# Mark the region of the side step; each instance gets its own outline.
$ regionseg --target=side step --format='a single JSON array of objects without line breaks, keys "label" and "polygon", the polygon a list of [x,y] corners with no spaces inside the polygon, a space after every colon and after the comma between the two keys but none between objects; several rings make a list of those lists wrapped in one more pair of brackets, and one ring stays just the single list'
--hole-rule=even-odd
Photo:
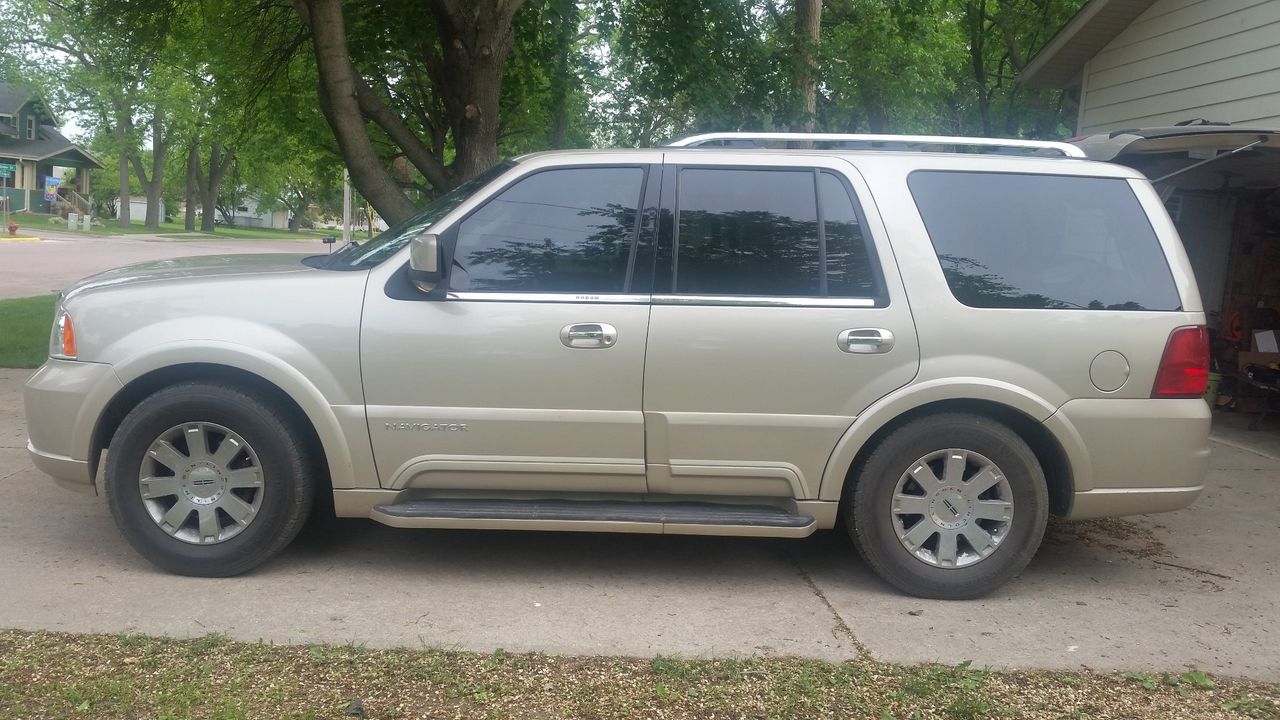
[{"label": "side step", "polygon": [[419,528],[519,529],[534,530],[624,532],[678,534],[801,537],[814,533],[817,524],[812,517],[790,513],[780,508],[762,505],[735,505],[699,502],[656,502],[593,500],[424,499],[375,506],[371,514],[372,519],[394,527]]}]

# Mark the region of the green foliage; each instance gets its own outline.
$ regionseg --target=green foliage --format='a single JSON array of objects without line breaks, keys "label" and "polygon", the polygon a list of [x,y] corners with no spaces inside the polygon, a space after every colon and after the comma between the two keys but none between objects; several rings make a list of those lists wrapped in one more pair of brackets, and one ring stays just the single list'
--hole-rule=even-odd
[{"label": "green foliage", "polygon": [[1151,674],[1136,672],[1127,672],[1124,677],[1127,679],[1140,685],[1143,689],[1154,692],[1159,687],[1156,680]]},{"label": "green foliage", "polygon": [[[57,110],[75,116],[93,150],[110,166],[94,174],[95,199],[104,207],[114,194],[142,192],[158,134],[166,156],[162,196],[173,211],[192,193],[187,176],[188,150],[194,148],[203,180],[217,183],[211,195],[231,207],[252,194],[267,208],[286,209],[304,225],[316,215],[338,212],[344,158],[317,100],[318,72],[306,27],[291,3],[199,0],[0,0],[0,43],[21,51],[0,56],[0,77],[22,77],[38,87]],[[501,73],[499,155],[587,145],[647,146],[693,131],[790,129],[809,119],[795,78],[804,73],[794,4],[773,0],[526,0],[513,17],[510,52]],[[1081,5],[1081,0],[825,0],[816,54],[817,130],[844,132],[906,132],[1048,137],[1070,135],[1074,108],[1061,91],[1025,88],[1014,81],[1024,64]],[[445,170],[431,178],[419,158],[375,122],[364,123],[379,160],[409,198],[420,204],[464,179],[451,165],[458,156],[458,123],[445,102],[459,87],[443,87],[438,65],[445,56],[436,22],[443,0],[366,0],[343,3],[350,60],[361,79]],[[118,161],[122,157],[136,165],[127,188],[119,183]],[[212,145],[221,147],[224,167],[213,168]]]}]

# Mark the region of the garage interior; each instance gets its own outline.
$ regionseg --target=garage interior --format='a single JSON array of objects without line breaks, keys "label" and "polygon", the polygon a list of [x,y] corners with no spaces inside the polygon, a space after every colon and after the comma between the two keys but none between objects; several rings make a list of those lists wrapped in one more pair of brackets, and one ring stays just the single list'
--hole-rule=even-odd
[{"label": "garage interior", "polygon": [[1141,170],[1156,186],[1182,238],[1198,282],[1211,333],[1211,386],[1208,398],[1215,407],[1215,426],[1243,426],[1250,430],[1280,431],[1280,349],[1273,344],[1280,333],[1280,130],[1235,128],[1221,124],[1110,132],[1111,149],[1100,152],[1098,141],[1082,143],[1093,159],[1107,159]]}]

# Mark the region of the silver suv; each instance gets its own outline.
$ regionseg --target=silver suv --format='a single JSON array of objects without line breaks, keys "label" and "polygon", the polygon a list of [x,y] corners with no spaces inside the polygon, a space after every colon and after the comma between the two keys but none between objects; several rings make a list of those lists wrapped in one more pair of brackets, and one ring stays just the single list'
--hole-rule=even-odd
[{"label": "silver suv", "polygon": [[541,153],[505,162],[373,240],[326,256],[211,257],[136,265],[88,278],[65,291],[58,306],[48,362],[29,379],[25,395],[33,463],[66,486],[93,493],[100,465],[110,511],[129,542],[148,560],[174,573],[220,577],[245,572],[284,549],[322,498],[342,517],[367,517],[395,527],[558,530],[799,537],[842,524],[869,565],[889,583],[921,597],[970,598],[993,590],[1020,572],[1037,550],[1049,514],[1077,518],[1169,511],[1189,505],[1201,490],[1208,455],[1207,342],[1200,296],[1179,238],[1152,186],[1132,169],[1088,161],[1070,144],[964,138],[717,134],[654,149]]}]

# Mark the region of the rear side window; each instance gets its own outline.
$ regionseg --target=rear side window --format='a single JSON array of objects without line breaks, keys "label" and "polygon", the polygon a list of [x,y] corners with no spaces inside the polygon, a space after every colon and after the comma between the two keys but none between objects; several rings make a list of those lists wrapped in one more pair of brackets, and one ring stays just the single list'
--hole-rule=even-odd
[{"label": "rear side window", "polygon": [[675,291],[681,294],[816,297],[870,297],[876,295],[875,275],[857,210],[843,183],[834,174],[807,169],[802,170],[685,168],[679,173]]},{"label": "rear side window", "polygon": [[561,168],[536,173],[520,180],[484,205],[460,225],[456,247],[454,271],[450,277],[450,290],[525,292],[617,293],[623,291],[636,227],[644,170],[638,167]]},{"label": "rear side window", "polygon": [[954,297],[966,305],[983,308],[1126,310],[1178,310],[1182,306],[1169,266],[1154,231],[1129,184],[1125,179],[973,172],[916,171],[907,180]]}]

